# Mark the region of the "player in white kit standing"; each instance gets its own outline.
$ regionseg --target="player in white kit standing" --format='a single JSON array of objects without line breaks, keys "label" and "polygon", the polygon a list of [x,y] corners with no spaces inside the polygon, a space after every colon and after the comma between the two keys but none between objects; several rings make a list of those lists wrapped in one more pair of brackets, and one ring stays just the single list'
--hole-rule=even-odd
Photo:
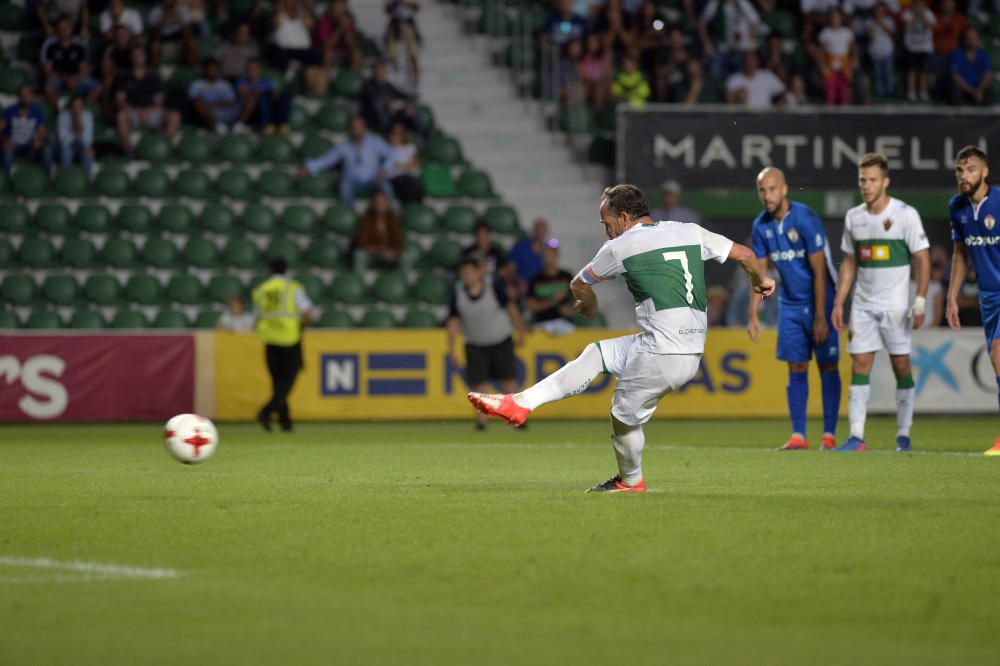
[{"label": "player in white kit standing", "polygon": [[[852,377],[849,392],[850,437],[833,451],[865,451],[864,431],[870,387],[869,377],[876,352],[884,348],[888,351],[897,384],[896,398],[898,427],[895,449],[902,452],[911,451],[910,429],[912,424],[914,388],[910,359],[912,330],[923,324],[930,273],[929,244],[918,211],[888,194],[889,181],[887,157],[877,153],[868,153],[859,160],[859,187],[864,203],[847,211],[841,249],[844,253],[831,321],[838,332],[849,329],[848,350],[852,358]],[[856,282],[849,323],[845,324],[844,305],[856,276]],[[915,269],[917,287],[914,302],[910,304],[909,289],[911,259]]]},{"label": "player in white kit standing", "polygon": [[721,263],[731,258],[739,263],[747,273],[755,292],[765,297],[772,295],[776,283],[762,273],[751,249],[693,224],[652,220],[645,197],[638,187],[626,183],[604,189],[599,216],[609,239],[592,261],[575,276],[570,287],[577,299],[574,309],[586,318],[595,315],[598,303],[592,285],[622,274],[635,301],[639,333],[589,344],[575,360],[526,390],[516,394],[468,393],[468,398],[481,412],[501,418],[516,426],[523,424],[530,412],[544,404],[582,393],[599,373],[610,373],[618,379],[611,406],[612,440],[618,463],[618,475],[592,488],[588,492],[645,492],[641,461],[644,444],[643,424],[651,418],[662,396],[685,385],[697,373],[705,345],[707,325],[707,303],[703,263],[710,258]]}]

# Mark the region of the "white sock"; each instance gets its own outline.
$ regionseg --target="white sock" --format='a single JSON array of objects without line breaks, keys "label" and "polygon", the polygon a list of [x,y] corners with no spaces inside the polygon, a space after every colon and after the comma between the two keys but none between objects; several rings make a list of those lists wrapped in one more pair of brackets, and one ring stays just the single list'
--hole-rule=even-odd
[{"label": "white sock", "polygon": [[514,396],[515,403],[532,410],[544,404],[576,395],[586,390],[596,376],[602,372],[603,364],[600,351],[595,344],[589,344],[578,357],[536,384]]},{"label": "white sock", "polygon": [[863,440],[867,411],[867,404],[870,392],[870,385],[851,385],[849,389],[849,413],[850,435]]},{"label": "white sock", "polygon": [[615,451],[618,464],[619,476],[625,485],[637,485],[642,478],[641,462],[645,439],[643,430],[641,426],[629,426],[612,417],[612,425],[613,429],[612,442]]},{"label": "white sock", "polygon": [[897,436],[904,436],[909,437],[913,419],[914,398],[915,388],[896,389],[897,419],[898,427]]}]

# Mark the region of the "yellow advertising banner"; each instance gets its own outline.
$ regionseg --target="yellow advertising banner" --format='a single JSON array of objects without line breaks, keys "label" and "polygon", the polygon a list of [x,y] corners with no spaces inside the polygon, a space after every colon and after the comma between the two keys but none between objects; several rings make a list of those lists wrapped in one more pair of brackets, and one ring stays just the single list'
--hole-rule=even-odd
[{"label": "yellow advertising banner", "polygon": [[[300,373],[289,400],[293,417],[298,420],[385,420],[461,418],[471,416],[462,370],[448,360],[444,330],[400,330],[307,331],[303,340],[304,370]],[[683,390],[665,397],[655,418],[786,416],[787,365],[775,359],[776,334],[772,331],[762,332],[760,344],[751,344],[745,331],[738,329],[714,329],[709,332],[707,348],[698,374]],[[265,365],[263,345],[251,334],[214,333],[214,349],[205,340],[199,347],[198,364],[214,363],[214,417],[221,420],[251,420],[270,396],[270,381]],[[588,330],[557,337],[541,332],[531,333],[517,352],[523,386],[527,386],[548,375],[573,358],[590,342],[630,334],[626,331]],[[539,408],[533,418],[602,418],[608,413],[615,379],[601,375],[583,394]],[[811,365],[809,415],[822,414],[818,371]],[[845,399],[840,412],[846,413],[846,393],[849,382],[849,361],[845,352],[841,367]]]}]

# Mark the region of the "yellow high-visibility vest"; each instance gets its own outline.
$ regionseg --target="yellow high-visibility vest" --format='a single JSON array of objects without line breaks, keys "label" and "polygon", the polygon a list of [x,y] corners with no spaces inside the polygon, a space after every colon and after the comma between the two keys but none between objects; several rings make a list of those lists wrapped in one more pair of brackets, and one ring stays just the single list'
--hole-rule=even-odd
[{"label": "yellow high-visibility vest", "polygon": [[254,289],[252,298],[258,315],[256,330],[258,337],[266,344],[281,346],[292,346],[299,342],[301,334],[301,313],[295,303],[295,293],[303,287],[298,282],[280,275],[274,275]]}]

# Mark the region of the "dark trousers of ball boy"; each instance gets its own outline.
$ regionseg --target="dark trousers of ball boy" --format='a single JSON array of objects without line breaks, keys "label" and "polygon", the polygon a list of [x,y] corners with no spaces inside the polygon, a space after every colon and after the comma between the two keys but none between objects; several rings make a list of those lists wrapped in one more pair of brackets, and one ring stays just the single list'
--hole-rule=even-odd
[{"label": "dark trousers of ball boy", "polygon": [[292,425],[287,399],[293,387],[297,375],[302,367],[302,348],[300,342],[290,346],[266,345],[266,359],[268,370],[271,376],[273,389],[270,401],[264,405],[258,416],[259,421],[270,423],[272,414],[276,412],[281,426],[285,430],[291,429]]}]

